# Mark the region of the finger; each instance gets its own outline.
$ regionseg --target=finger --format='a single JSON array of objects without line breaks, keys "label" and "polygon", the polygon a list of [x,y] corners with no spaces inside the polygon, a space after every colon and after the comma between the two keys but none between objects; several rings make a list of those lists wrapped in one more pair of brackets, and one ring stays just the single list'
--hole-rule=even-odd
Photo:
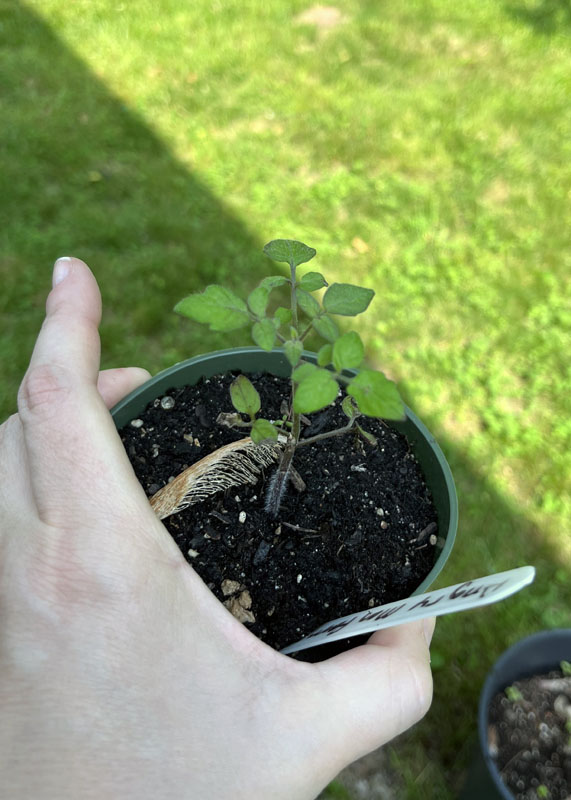
[{"label": "finger", "polygon": [[377,632],[366,644],[317,665],[326,683],[328,726],[327,737],[333,752],[337,752],[342,767],[397,736],[424,716],[430,705],[432,697],[432,679],[430,671],[427,631],[431,636],[432,622],[425,629],[424,620]]},{"label": "finger", "polygon": [[133,367],[126,368],[118,368],[100,371],[97,381],[97,390],[103,399],[106,406],[110,409],[127,395],[147,381],[151,377],[149,372],[144,369]]},{"label": "finger", "polygon": [[100,344],[98,329],[102,313],[101,297],[97,283],[89,267],[79,259],[71,258],[58,259],[54,267],[52,281],[53,287],[46,300],[46,316],[33,351],[30,368],[46,364],[56,364],[65,369],[72,369],[95,384],[99,370]]},{"label": "finger", "polygon": [[[68,526],[88,520],[96,528],[99,520],[118,507],[128,514],[136,505],[148,507],[144,493],[137,481],[109,414],[96,386],[99,368],[99,337],[97,328],[101,314],[101,297],[94,277],[88,267],[76,258],[63,263],[68,275],[52,289],[46,304],[46,317],[35,346],[30,365],[19,392],[19,410],[30,467],[30,480],[38,514],[47,524]],[[59,261],[54,271],[57,276]]]},{"label": "finger", "polygon": [[[408,625],[402,625],[384,629],[376,632],[371,635],[367,643],[385,647],[400,647],[408,632]],[[436,617],[431,617],[422,620],[418,623],[421,627],[427,646],[430,646],[435,628],[436,621]]]}]

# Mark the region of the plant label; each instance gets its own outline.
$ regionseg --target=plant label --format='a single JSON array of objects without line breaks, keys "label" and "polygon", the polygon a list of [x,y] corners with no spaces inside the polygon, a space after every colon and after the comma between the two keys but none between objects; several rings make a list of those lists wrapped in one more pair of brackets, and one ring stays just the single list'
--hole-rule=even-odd
[{"label": "plant label", "polygon": [[460,584],[404,599],[340,618],[325,624],[301,640],[282,649],[283,654],[289,654],[328,642],[374,632],[374,631],[430,617],[471,609],[496,602],[512,595],[533,582],[535,575],[535,568],[530,565],[516,569],[466,581]]}]

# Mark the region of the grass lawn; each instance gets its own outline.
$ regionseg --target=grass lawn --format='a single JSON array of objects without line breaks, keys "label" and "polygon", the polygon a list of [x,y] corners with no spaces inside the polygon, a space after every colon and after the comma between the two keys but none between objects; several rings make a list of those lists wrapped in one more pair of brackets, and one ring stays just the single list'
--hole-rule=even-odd
[{"label": "grass lawn", "polygon": [[[367,357],[396,380],[407,402],[437,436],[455,473],[460,503],[459,537],[439,586],[530,563],[538,567],[535,585],[500,605],[440,620],[433,643],[435,701],[427,718],[389,747],[392,764],[404,777],[406,800],[452,800],[471,757],[481,681],[497,656],[516,639],[541,628],[571,626],[571,136],[571,18],[564,0],[340,1],[328,15],[299,0],[260,3],[253,0],[143,0],[133,3],[104,0],[0,0],[2,145],[0,159],[5,188],[0,199],[1,420],[15,409],[15,394],[41,321],[54,258],[71,252],[89,262],[101,285],[105,308],[102,329],[104,367],[136,363],[154,372],[186,356],[230,345],[228,337],[209,333],[170,314],[175,301],[210,282],[223,282],[244,293],[268,272],[261,246],[273,237],[299,238],[319,250],[312,267],[334,279],[366,284],[378,292],[368,319],[354,323],[369,344]],[[238,331],[231,344],[249,343]],[[347,795],[338,783],[329,796]]]}]

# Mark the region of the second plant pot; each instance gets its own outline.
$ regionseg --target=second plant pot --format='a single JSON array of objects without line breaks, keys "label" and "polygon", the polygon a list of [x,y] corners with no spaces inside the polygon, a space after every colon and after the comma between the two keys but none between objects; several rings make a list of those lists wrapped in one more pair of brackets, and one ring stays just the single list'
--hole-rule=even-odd
[{"label": "second plant pot", "polygon": [[[497,696],[506,693],[500,703],[507,708],[507,719],[500,723],[506,727],[502,739],[516,737],[514,758],[510,755],[507,767],[517,767],[518,754],[523,757],[523,766],[525,774],[531,774],[540,751],[548,741],[542,741],[542,736],[549,735],[549,725],[542,717],[556,721],[558,715],[547,706],[553,706],[557,696],[565,697],[565,693],[557,689],[552,692],[546,692],[539,709],[534,708],[526,687],[522,693],[514,683],[547,675],[551,672],[559,669],[561,661],[571,661],[571,628],[541,631],[517,642],[502,654],[489,672],[481,692],[478,710],[478,728],[479,750],[472,764],[461,800],[513,800],[516,795],[504,782],[498,765],[498,723],[491,719],[490,707]],[[543,776],[535,779],[536,787],[522,788],[522,794],[535,800],[548,800],[555,797],[544,784]],[[549,757],[547,770],[567,771],[567,778],[571,784],[571,747],[567,746],[570,751],[566,761],[558,756],[552,764],[553,756]],[[559,720],[563,737],[569,738],[564,721]],[[537,739],[537,754],[534,753],[533,738]],[[558,748],[555,740],[549,749],[554,751]],[[528,727],[532,730],[530,738]]]},{"label": "second plant pot", "polygon": [[[129,445],[133,434],[133,422],[135,421],[137,436],[147,437],[147,443],[157,435],[157,423],[143,419],[150,409],[156,409],[155,420],[164,407],[174,404],[172,399],[164,400],[166,395],[211,379],[215,376],[242,373],[249,375],[253,381],[265,375],[287,378],[292,370],[282,350],[268,352],[255,348],[237,348],[199,356],[175,365],[159,374],[125,398],[111,411],[117,428],[125,432],[124,441],[137,473],[137,460],[149,462],[161,451],[156,463],[168,457],[157,443],[147,455],[137,455],[134,447]],[[451,552],[456,532],[458,517],[457,497],[450,469],[439,446],[424,425],[410,410],[406,408],[406,420],[387,423],[387,429],[405,438],[405,458],[417,462],[433,502],[436,519],[430,526],[430,535],[424,529],[418,542],[418,548],[428,549],[431,554],[431,562],[421,578],[400,597],[379,597],[372,586],[369,593],[379,599],[373,605],[424,592],[440,572]],[[228,606],[240,600],[244,605],[244,621],[248,622],[253,617],[256,598],[250,595],[247,574],[252,562],[260,559],[260,550],[264,549],[264,558],[271,558],[271,536],[265,539],[251,557],[247,555],[248,569],[232,574],[233,580],[224,579],[224,593],[220,593],[219,581],[204,579]],[[362,611],[363,607],[349,608],[328,603],[321,612],[322,618],[312,618],[311,630],[293,627],[291,641],[269,642],[273,646],[284,646],[310,632],[321,624],[353,611]],[[201,553],[213,544],[211,538],[219,535],[207,524],[202,526],[200,537],[195,537],[189,548],[188,538],[181,544],[176,521],[169,528],[190,563],[196,566],[190,553]],[[290,533],[295,544],[295,520],[283,523],[286,527],[282,528],[280,520],[276,521],[273,543],[287,548],[290,543],[280,531]],[[305,585],[300,587],[304,577],[301,571],[288,585],[276,586],[275,593],[294,593],[304,599],[302,595]],[[211,511],[222,533],[222,545],[229,529],[226,509],[221,506]],[[185,430],[176,431],[183,447],[185,442],[197,441],[197,437],[188,431],[195,426],[190,418]],[[245,538],[234,537],[228,544],[228,559],[234,559],[236,551],[245,546]],[[348,537],[355,534],[352,516],[358,517],[358,499],[354,510],[342,524],[346,529]],[[361,464],[353,464],[351,468],[347,467],[347,486],[351,487],[351,480],[358,480]],[[338,568],[335,564],[321,579],[322,584],[334,583]],[[311,548],[313,540],[319,539],[318,532],[308,533],[299,526],[300,536],[305,536],[307,548]],[[391,519],[391,510],[378,508],[377,512],[385,516],[376,519],[380,526],[389,527],[384,520]],[[199,504],[182,513],[198,515],[205,514]],[[307,654],[313,659],[331,654],[308,650]],[[246,518],[253,505],[248,505],[240,513],[240,519]],[[199,455],[189,459],[189,463],[207,454],[206,447]],[[264,613],[267,617],[274,612],[266,605]],[[315,360],[312,354],[304,353],[305,360]],[[376,498],[370,498],[366,501],[373,507]],[[239,488],[230,495],[245,494]],[[164,484],[170,475],[166,466],[166,478],[161,479]],[[409,533],[410,540],[414,542],[416,533]],[[232,595],[230,590],[226,601],[226,589],[236,590]],[[172,467],[171,476],[177,473],[178,468]],[[264,639],[263,632],[254,630],[260,637]],[[247,435],[247,431],[240,434],[233,433],[234,438],[240,435]],[[145,470],[152,467],[153,463],[144,465]],[[334,491],[342,491],[346,488],[342,485]],[[378,545],[379,551],[383,547],[381,538]],[[219,411],[229,411],[228,405]],[[240,531],[247,528],[238,524]],[[330,594],[336,594],[332,585]],[[224,504],[224,494],[219,503]],[[232,504],[235,498],[227,498]],[[344,560],[340,557],[339,568]],[[152,494],[147,484],[147,493]],[[168,419],[168,412],[162,416]],[[293,561],[295,553],[290,552]]]}]

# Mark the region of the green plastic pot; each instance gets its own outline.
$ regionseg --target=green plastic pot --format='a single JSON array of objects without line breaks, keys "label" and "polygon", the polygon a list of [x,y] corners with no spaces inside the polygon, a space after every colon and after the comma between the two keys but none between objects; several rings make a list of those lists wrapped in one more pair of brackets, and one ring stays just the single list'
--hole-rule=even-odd
[{"label": "green plastic pot", "polygon": [[479,748],[473,759],[460,800],[513,800],[514,795],[503,782],[496,763],[489,752],[488,737],[488,725],[489,707],[495,695],[516,681],[542,675],[558,668],[562,660],[571,660],[571,628],[541,631],[518,641],[501,655],[488,674],[480,695],[478,711],[478,730]]},{"label": "green plastic pot", "polygon": [[[116,427],[120,429],[142,413],[153,400],[164,395],[168,389],[196,384],[200,379],[232,371],[240,371],[247,374],[265,372],[285,378],[291,374],[291,367],[282,349],[278,349],[268,352],[257,348],[247,347],[220,351],[198,356],[179,363],[163,371],[124,398],[111,411]],[[422,469],[436,507],[438,520],[439,542],[436,546],[440,551],[431,571],[412,594],[424,593],[441,571],[449,556],[454,543],[458,520],[458,507],[455,486],[449,466],[440,448],[432,435],[411,410],[406,407],[406,417],[405,421],[389,421],[392,428],[405,434]],[[316,362],[316,354],[304,352],[304,359]]]}]

